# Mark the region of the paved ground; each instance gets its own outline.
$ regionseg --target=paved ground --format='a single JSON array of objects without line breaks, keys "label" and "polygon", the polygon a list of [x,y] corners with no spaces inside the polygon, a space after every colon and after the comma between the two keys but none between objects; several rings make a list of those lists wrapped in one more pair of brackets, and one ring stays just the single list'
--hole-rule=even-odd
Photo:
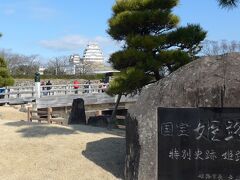
[{"label": "paved ground", "polygon": [[[0,106],[0,130],[1,128],[0,135],[0,179],[9,180],[60,180],[103,180],[123,178],[123,173],[125,150],[125,140],[123,131],[108,131],[102,128],[98,128],[80,125],[76,125],[68,127],[58,125],[54,125],[34,123],[29,123],[25,121],[19,121],[27,117],[25,113],[19,114],[18,108],[6,107]],[[9,120],[10,118],[19,120]],[[9,119],[5,120],[7,116]]]}]

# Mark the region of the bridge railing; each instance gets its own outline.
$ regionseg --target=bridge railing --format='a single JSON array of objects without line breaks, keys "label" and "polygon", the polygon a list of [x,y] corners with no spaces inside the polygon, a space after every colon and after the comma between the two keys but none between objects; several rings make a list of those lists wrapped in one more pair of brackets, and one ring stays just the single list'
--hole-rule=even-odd
[{"label": "bridge railing", "polygon": [[24,94],[24,97],[34,97],[35,93],[35,87],[33,86],[10,86],[3,88],[0,89],[4,89],[4,90],[0,92],[0,96],[4,98],[10,99],[11,98],[18,98],[23,97]]},{"label": "bridge railing", "polygon": [[[42,85],[40,89],[40,95],[43,96],[65,95],[74,94],[93,93],[104,93],[110,84],[106,83],[100,83],[98,84],[82,84],[76,85],[72,84],[62,85]],[[34,98],[36,93],[35,88],[35,86],[10,86],[3,88],[5,92],[0,92],[0,97],[2,97],[6,99],[15,98],[21,98],[30,97]]]}]

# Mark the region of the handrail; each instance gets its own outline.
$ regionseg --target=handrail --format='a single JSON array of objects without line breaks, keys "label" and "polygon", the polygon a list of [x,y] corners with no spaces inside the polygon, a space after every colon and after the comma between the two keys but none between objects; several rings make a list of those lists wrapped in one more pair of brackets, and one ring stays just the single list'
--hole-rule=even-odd
[{"label": "handrail", "polygon": [[25,89],[35,87],[33,86],[7,86],[6,89],[10,89],[9,88],[13,89],[17,89],[21,88]]},{"label": "handrail", "polygon": [[[69,94],[88,93],[104,93],[109,85],[108,83],[101,83],[97,84],[95,83],[89,84],[83,83],[85,84],[77,84],[77,86],[80,88],[74,88],[76,85],[76,84],[56,85],[42,85],[40,91],[41,96],[50,95],[50,96],[55,95],[60,95],[65,94],[65,95]],[[28,97],[34,97],[36,93],[35,88],[35,86],[9,86],[4,88],[4,92],[2,92],[1,91],[0,96],[4,96],[5,99],[13,98]]]}]

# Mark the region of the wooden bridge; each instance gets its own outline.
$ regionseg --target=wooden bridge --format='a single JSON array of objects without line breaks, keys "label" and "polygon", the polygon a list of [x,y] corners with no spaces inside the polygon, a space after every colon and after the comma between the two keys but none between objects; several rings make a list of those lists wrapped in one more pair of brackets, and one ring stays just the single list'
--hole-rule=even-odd
[{"label": "wooden bridge", "polygon": [[[112,97],[106,94],[105,92],[109,84],[100,84],[79,84],[80,87],[76,89],[74,88],[74,84],[60,85],[47,85],[41,86],[40,94],[40,98],[36,98],[36,93],[35,86],[23,86],[13,87],[15,86],[5,88],[5,92],[0,94],[0,96],[4,96],[4,98],[0,99],[0,104],[25,104],[31,102],[36,102],[36,108],[59,107],[68,107],[72,105],[73,99],[80,98],[84,100],[86,106],[90,109],[94,109],[98,108],[103,109],[111,106],[113,107],[116,101],[116,97]],[[132,97],[128,96],[128,97],[123,96],[120,101],[120,105],[125,107],[136,102],[136,97]]]},{"label": "wooden bridge", "polygon": [[[82,95],[86,93],[95,94],[104,93],[106,89],[108,86],[108,84],[102,84],[83,84],[79,85],[79,88],[75,89],[73,84],[61,85],[45,85],[41,86],[40,91],[40,98],[54,96],[65,96],[77,94]],[[37,94],[35,86],[12,86],[8,87],[5,87],[3,92],[0,92],[0,97],[3,97],[0,99],[0,103],[15,104],[21,104],[34,101],[37,99]]]},{"label": "wooden bridge", "polygon": [[[74,84],[54,85],[44,85],[40,87],[40,98],[46,96],[57,96],[77,94],[92,93],[104,93],[106,89],[108,86],[108,84],[100,83],[102,84],[81,84],[80,83],[79,88],[75,89]],[[0,98],[1,96],[0,102],[4,102],[9,103],[13,102],[17,100],[21,101],[31,101],[37,98],[36,86],[8,86],[8,87],[2,88],[2,93],[0,90]]]}]

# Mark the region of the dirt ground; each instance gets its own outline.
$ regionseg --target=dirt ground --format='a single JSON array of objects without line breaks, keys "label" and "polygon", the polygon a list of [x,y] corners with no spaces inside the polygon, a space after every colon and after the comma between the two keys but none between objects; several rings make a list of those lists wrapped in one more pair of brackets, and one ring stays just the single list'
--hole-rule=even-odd
[{"label": "dirt ground", "polygon": [[26,113],[19,112],[19,107],[10,107],[0,106],[0,164],[0,179],[9,180],[100,180],[123,179],[125,148],[125,143],[124,132],[120,130],[109,131],[103,128],[92,127],[81,125],[65,126],[50,124],[30,123],[26,121]]},{"label": "dirt ground", "polygon": [[18,110],[22,107],[18,105],[14,106],[0,106],[0,120],[4,119],[7,120],[5,119],[10,120],[27,120],[27,113],[21,112]]}]

